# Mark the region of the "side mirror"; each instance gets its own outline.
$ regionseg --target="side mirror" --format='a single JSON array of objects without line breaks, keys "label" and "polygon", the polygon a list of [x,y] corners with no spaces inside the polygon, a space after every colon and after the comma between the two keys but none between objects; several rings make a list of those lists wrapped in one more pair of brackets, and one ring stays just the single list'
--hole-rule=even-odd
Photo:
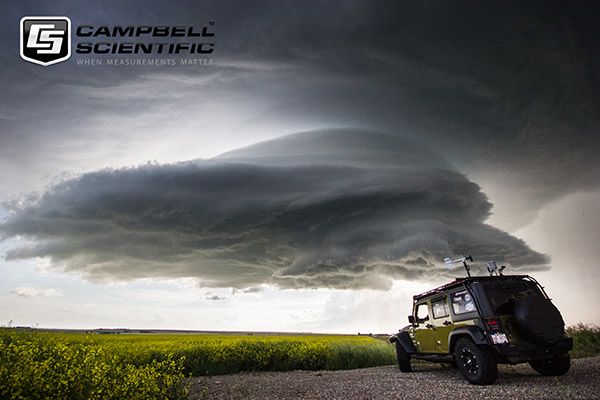
[{"label": "side mirror", "polygon": [[409,315],[408,318],[409,323],[414,324],[415,324],[416,321],[414,316],[413,315]]}]

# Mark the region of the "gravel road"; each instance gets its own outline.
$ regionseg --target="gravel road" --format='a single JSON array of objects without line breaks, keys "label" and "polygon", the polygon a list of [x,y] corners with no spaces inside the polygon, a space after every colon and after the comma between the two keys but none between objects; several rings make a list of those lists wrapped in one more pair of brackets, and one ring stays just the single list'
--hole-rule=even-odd
[{"label": "gravel road", "polygon": [[499,378],[495,385],[487,386],[474,386],[465,381],[457,370],[435,364],[413,364],[414,373],[403,374],[394,366],[342,371],[305,371],[244,373],[223,376],[191,378],[190,400],[207,399],[258,399],[265,400],[295,399],[326,400],[377,399],[475,399],[479,398],[526,399],[600,399],[600,356],[573,360],[570,372],[563,377],[541,377],[526,364],[514,366],[499,366]]}]

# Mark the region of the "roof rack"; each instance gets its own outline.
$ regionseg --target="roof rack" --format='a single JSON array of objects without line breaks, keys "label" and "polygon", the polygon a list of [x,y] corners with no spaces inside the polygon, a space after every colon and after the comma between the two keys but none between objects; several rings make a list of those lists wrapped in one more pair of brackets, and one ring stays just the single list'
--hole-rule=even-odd
[{"label": "roof rack", "polygon": [[473,276],[461,278],[457,278],[453,281],[430,290],[413,296],[413,302],[445,291],[454,287],[457,287],[465,283],[481,281],[506,280],[522,280],[527,278],[533,280],[535,283],[535,280],[528,275],[503,275],[498,276]]}]

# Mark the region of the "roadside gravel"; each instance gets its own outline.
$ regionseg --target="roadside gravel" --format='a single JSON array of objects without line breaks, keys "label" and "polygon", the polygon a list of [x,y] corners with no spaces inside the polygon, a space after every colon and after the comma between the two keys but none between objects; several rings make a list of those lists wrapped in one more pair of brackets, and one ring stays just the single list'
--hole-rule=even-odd
[{"label": "roadside gravel", "polygon": [[414,373],[403,374],[394,366],[378,367],[354,370],[336,371],[303,371],[244,373],[223,376],[191,378],[190,400],[209,399],[245,400],[258,399],[264,400],[303,399],[311,400],[390,399],[475,399],[479,398],[526,399],[600,399],[600,356],[573,360],[570,372],[563,377],[541,377],[526,364],[514,366],[499,366],[499,378],[495,385],[487,386],[474,386],[465,381],[457,370],[435,364],[413,364]]}]

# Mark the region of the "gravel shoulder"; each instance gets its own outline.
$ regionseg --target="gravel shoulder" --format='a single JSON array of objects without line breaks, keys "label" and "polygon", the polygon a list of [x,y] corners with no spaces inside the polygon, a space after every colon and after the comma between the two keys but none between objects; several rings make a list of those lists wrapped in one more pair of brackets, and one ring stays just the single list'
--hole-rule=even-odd
[{"label": "gravel shoulder", "polygon": [[526,364],[514,366],[499,365],[499,376],[496,384],[489,386],[477,386],[469,384],[457,370],[437,364],[421,363],[413,365],[414,373],[403,374],[394,366],[379,367],[340,371],[304,371],[243,373],[232,375],[190,378],[191,387],[190,400],[209,399],[267,399],[271,400],[296,399],[316,400],[321,399],[366,399],[446,399],[469,398],[538,399],[600,399],[600,356],[587,358],[573,360],[570,372],[563,377],[541,377]]}]

